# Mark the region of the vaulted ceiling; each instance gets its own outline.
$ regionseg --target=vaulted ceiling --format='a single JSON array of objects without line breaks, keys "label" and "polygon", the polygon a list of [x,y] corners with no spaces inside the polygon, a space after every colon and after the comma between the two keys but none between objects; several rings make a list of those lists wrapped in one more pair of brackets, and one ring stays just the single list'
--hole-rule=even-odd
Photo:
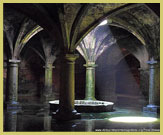
[{"label": "vaulted ceiling", "polygon": [[[42,3],[38,4],[28,3],[19,4],[15,3],[16,4],[4,4],[4,30],[6,34],[6,39],[8,39],[8,42],[12,42],[13,46],[15,46],[15,37],[18,37],[18,33],[20,33],[20,27],[24,24],[26,25],[26,29],[22,33],[22,39],[34,28],[39,25],[48,33],[51,38],[55,40],[56,45],[59,45],[64,53],[74,53],[77,46],[84,37],[103,20],[106,19],[108,20],[110,26],[115,26],[126,30],[131,33],[144,45],[145,45],[151,56],[158,58],[160,42],[159,41],[160,27],[159,8],[159,4],[154,4],[152,7],[152,4],[140,4],[118,3],[101,3],[103,4],[95,3],[85,3],[81,4],[77,3],[66,3],[68,4],[58,3],[59,4],[53,3],[44,4]],[[42,28],[34,33],[33,36],[38,32],[42,30]],[[23,23],[25,19],[27,23]]]}]

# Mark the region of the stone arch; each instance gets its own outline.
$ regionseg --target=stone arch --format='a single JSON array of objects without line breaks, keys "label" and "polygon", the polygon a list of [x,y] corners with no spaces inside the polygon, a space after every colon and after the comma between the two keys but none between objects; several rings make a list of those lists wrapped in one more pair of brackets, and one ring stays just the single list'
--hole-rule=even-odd
[{"label": "stone arch", "polygon": [[[113,11],[111,11],[104,15],[96,21],[90,25],[86,32],[85,33],[78,42],[82,40],[83,37],[87,35],[87,33],[96,27],[102,20],[107,19],[109,20],[109,25],[117,26],[126,30],[133,34],[138,39],[139,39],[142,44],[145,45],[149,53],[150,57],[152,57],[153,56],[158,58],[159,52],[159,17],[145,4],[131,4],[123,6],[122,7],[112,12]],[[152,43],[153,40],[155,43]],[[156,44],[157,39],[158,41]],[[154,48],[155,52],[153,50]]]},{"label": "stone arch", "polygon": [[[116,69],[116,65],[122,60],[129,55],[133,55],[138,62],[140,63],[140,67],[147,70],[148,66],[146,62],[149,58],[149,56],[148,52],[145,47],[137,38],[130,33],[129,32],[125,33],[122,32],[127,31],[121,28],[117,27],[119,31],[122,30],[121,32],[127,35],[125,35],[122,37],[116,33],[114,32],[118,30],[117,29],[113,30],[112,28],[113,35],[116,37],[114,38],[119,37],[119,38],[117,41],[117,43],[109,47],[100,57],[106,57],[104,58],[99,58],[99,60],[97,60],[97,64],[99,65],[96,69],[97,73],[96,77],[97,81],[97,87],[101,85],[104,87],[100,90],[105,92],[104,96],[109,95],[109,94],[113,96],[107,97],[106,98],[103,96],[105,100],[114,101],[116,101],[116,97],[115,93],[116,87],[115,89],[116,84],[115,77]],[[108,80],[112,83],[107,83],[107,78],[111,80]],[[104,93],[100,92],[98,93],[102,94]],[[101,81],[101,77],[102,79],[104,81]],[[100,79],[100,80],[98,79],[99,77]],[[145,80],[148,81],[148,79]],[[103,83],[105,84],[100,84]],[[109,71],[110,70],[112,71]],[[148,83],[147,84],[148,86]]]}]

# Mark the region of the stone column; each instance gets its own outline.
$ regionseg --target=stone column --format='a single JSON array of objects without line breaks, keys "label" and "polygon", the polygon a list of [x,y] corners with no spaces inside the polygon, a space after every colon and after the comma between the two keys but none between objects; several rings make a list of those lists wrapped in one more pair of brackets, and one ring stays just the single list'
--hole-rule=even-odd
[{"label": "stone column", "polygon": [[84,65],[86,68],[86,81],[85,96],[85,100],[96,100],[95,97],[95,67],[98,66],[94,63],[96,62],[89,62],[89,61]]},{"label": "stone column", "polygon": [[60,59],[62,59],[61,76],[60,96],[59,101],[59,111],[58,109],[55,116],[54,114],[54,118],[58,119],[59,120],[68,120],[80,118],[80,114],[74,109],[75,91],[75,61],[78,56],[79,55],[70,54],[66,54],[65,56]]},{"label": "stone column", "polygon": [[147,62],[149,65],[149,105],[148,103],[147,107],[144,107],[144,111],[157,113],[158,112],[158,108],[159,108],[155,103],[155,99],[156,95],[155,97],[156,92],[155,81],[156,77],[155,79],[155,74],[157,61],[155,61],[152,57],[151,60]]},{"label": "stone column", "polygon": [[151,60],[146,63],[148,63],[150,67],[149,68],[149,105],[147,106],[155,106],[155,98],[154,100],[155,94],[155,66],[157,63],[158,62],[153,59],[151,59]]},{"label": "stone column", "polygon": [[47,101],[51,100],[52,96],[52,81],[53,67],[54,69],[53,63],[46,63],[45,67],[44,65],[45,71],[45,79],[44,90],[43,95],[45,99],[43,100]]},{"label": "stone column", "polygon": [[19,60],[10,59],[9,62],[8,72],[7,79],[7,87],[6,100],[7,108],[15,108],[19,107],[18,104],[17,99],[18,101],[18,63],[21,61]]}]

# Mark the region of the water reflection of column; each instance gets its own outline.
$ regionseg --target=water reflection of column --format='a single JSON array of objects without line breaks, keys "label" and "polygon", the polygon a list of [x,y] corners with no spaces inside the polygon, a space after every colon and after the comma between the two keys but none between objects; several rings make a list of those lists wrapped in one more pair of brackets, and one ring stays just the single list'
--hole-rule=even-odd
[{"label": "water reflection of column", "polygon": [[7,90],[6,97],[7,107],[9,108],[13,107],[12,108],[18,107],[18,101],[17,103],[18,95],[18,62],[19,64],[20,60],[9,60],[8,76],[6,77],[8,77],[7,80]]},{"label": "water reflection of column", "polygon": [[44,117],[44,131],[50,131],[51,129],[51,116],[49,116],[49,110],[45,112]]},{"label": "water reflection of column", "polygon": [[16,131],[17,129],[17,110],[9,110],[11,111],[7,111],[5,117],[5,131]]},{"label": "water reflection of column", "polygon": [[95,121],[93,120],[86,120],[85,123],[85,131],[91,132],[94,131]]},{"label": "water reflection of column", "polygon": [[95,97],[95,68],[97,65],[93,62],[89,62],[89,61],[84,65],[86,68],[86,83],[85,96],[85,100],[96,100]]}]

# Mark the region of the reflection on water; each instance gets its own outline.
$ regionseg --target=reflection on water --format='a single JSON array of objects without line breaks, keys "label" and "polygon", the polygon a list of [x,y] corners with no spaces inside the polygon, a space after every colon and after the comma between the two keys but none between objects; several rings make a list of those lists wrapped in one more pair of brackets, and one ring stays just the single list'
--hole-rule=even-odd
[{"label": "reflection on water", "polygon": [[90,131],[94,131],[94,120],[88,120],[86,121],[85,122],[85,131],[92,132]]},{"label": "reflection on water", "polygon": [[4,130],[7,131],[17,131],[17,115],[18,111],[16,110],[8,110],[5,114],[5,121]]},{"label": "reflection on water", "polygon": [[[48,113],[45,113],[44,118],[44,131],[50,131],[51,129],[51,115],[50,117]],[[47,110],[47,112],[48,112],[48,111]]]},{"label": "reflection on water", "polygon": [[80,120],[64,121],[66,122],[57,121],[51,117],[48,107],[43,107],[43,108],[36,110],[35,111],[29,108],[28,110],[6,110],[4,113],[4,131],[27,131],[25,132],[32,131],[40,131],[44,132],[61,131],[87,131],[85,132],[97,131],[110,132],[110,131],[114,132],[127,131],[135,131],[133,132],[140,131],[148,132],[149,131],[158,132],[160,128],[160,124],[159,121],[150,123],[139,123],[141,124],[135,123],[124,123],[112,122],[108,120],[108,118],[122,116],[141,116],[145,115],[141,112],[141,109],[137,110],[133,108],[128,108],[124,109],[120,108],[116,108],[114,112],[94,113],[83,113],[81,114],[82,118]]}]

